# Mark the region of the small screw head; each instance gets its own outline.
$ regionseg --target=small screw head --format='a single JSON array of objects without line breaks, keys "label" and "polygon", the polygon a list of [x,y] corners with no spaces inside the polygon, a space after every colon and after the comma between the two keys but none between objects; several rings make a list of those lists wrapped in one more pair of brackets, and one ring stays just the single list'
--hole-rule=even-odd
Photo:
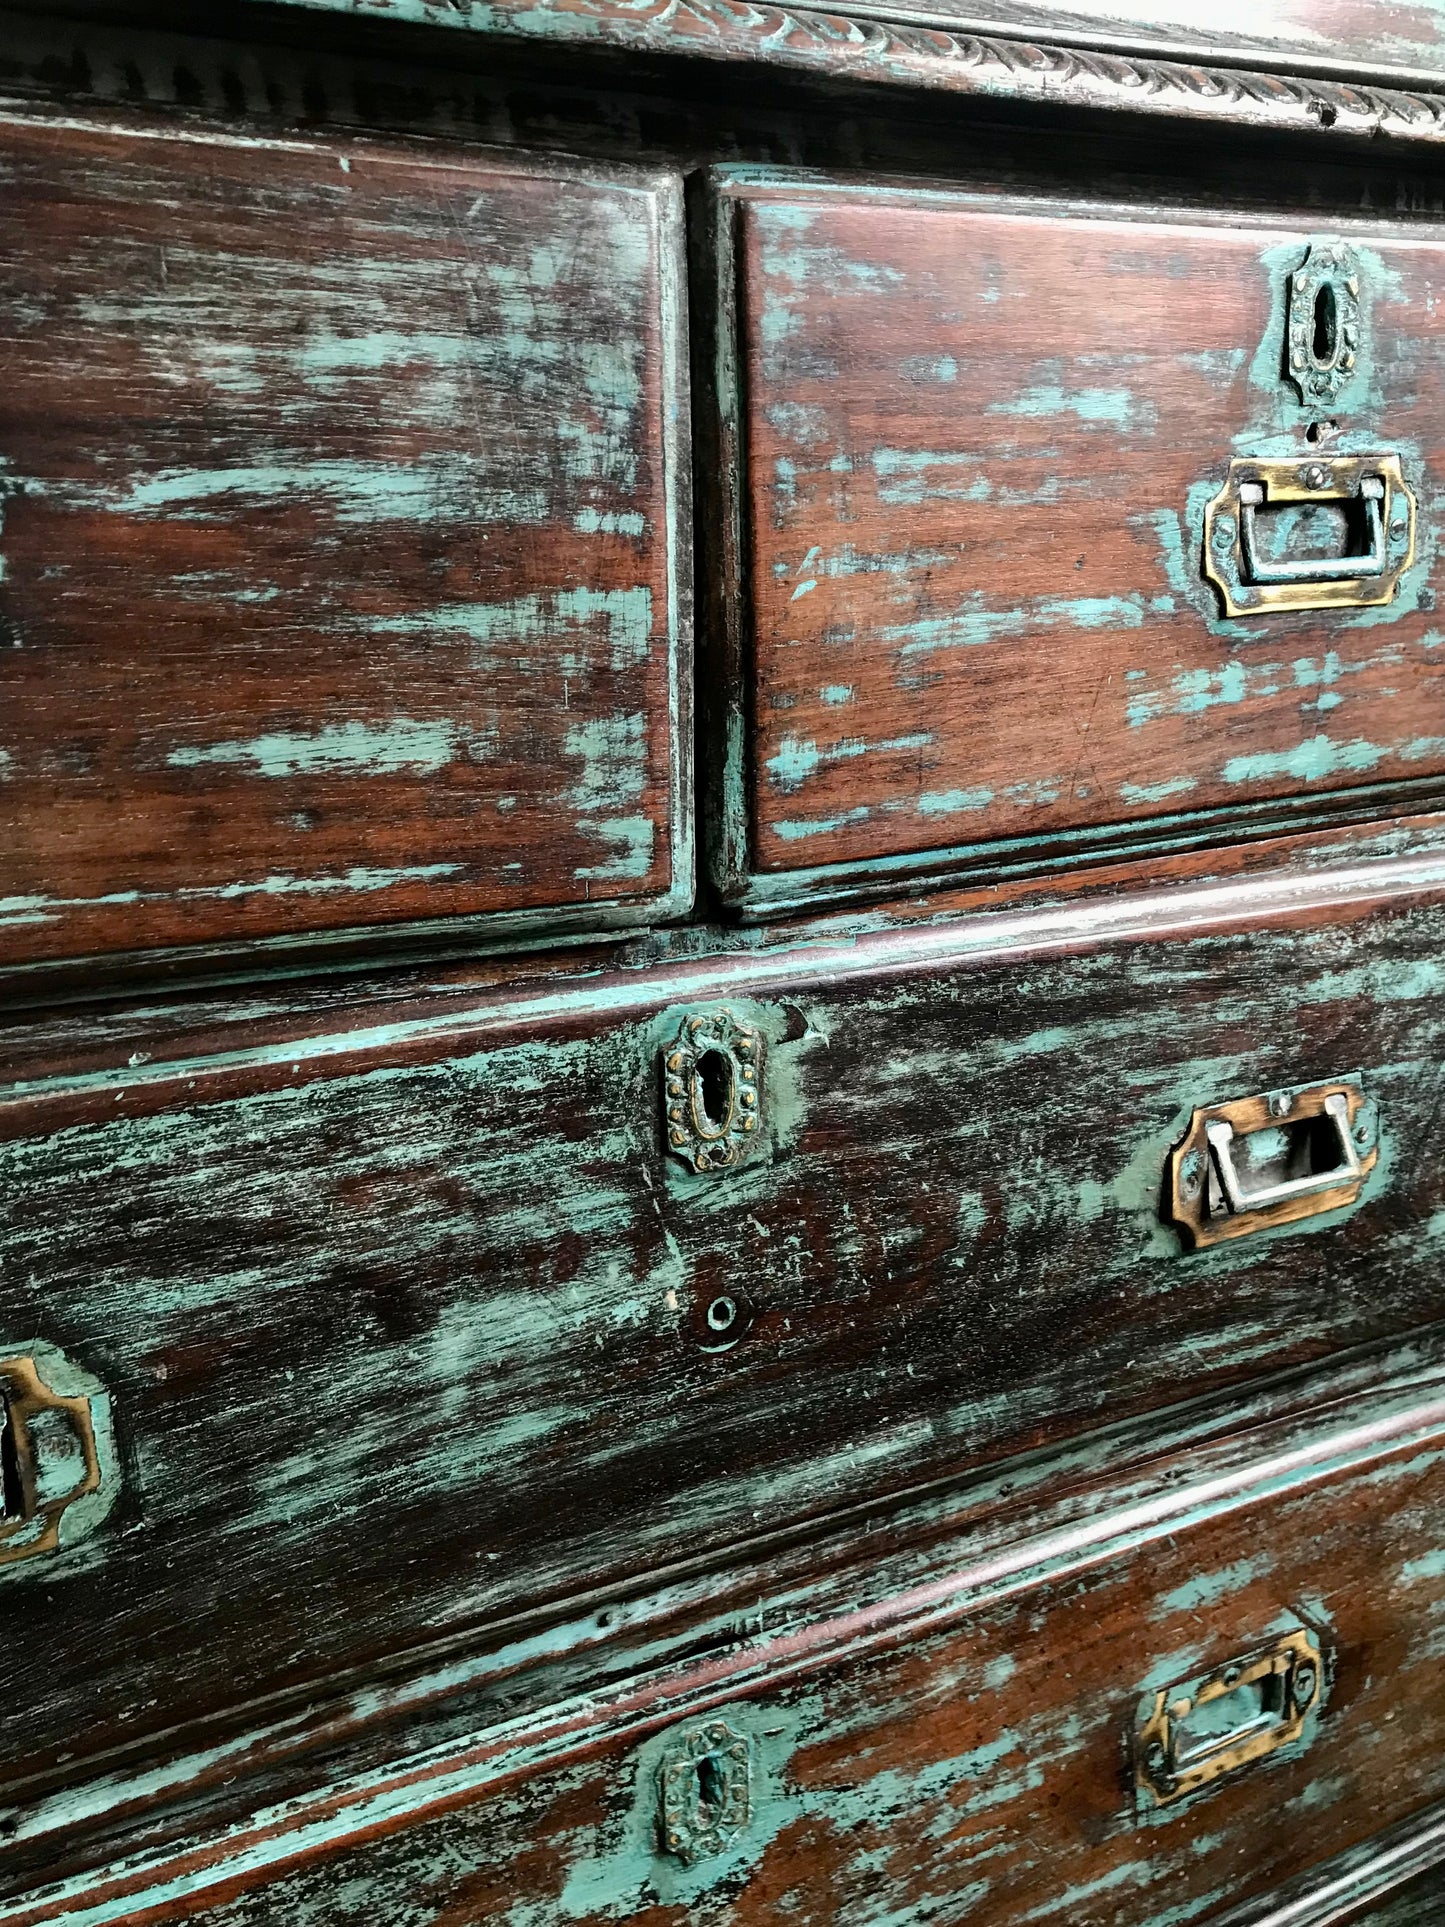
[{"label": "small screw head", "polygon": [[1320,464],[1312,464],[1304,470],[1303,479],[1306,486],[1313,489],[1322,489],[1329,485],[1332,478],[1330,469]]},{"label": "small screw head", "polygon": [[1295,1670],[1292,1688],[1292,1696],[1297,1709],[1302,1710],[1308,1706],[1315,1697],[1318,1676],[1316,1667],[1311,1662],[1303,1662]]},{"label": "small screw head", "polygon": [[1162,1773],[1166,1763],[1166,1756],[1163,1744],[1157,1739],[1150,1743],[1145,1752],[1144,1761],[1146,1768],[1155,1775]]},{"label": "small screw head", "polygon": [[1287,1092],[1277,1092],[1270,1096],[1268,1107],[1270,1114],[1276,1117],[1281,1118],[1288,1116],[1293,1108],[1294,1101],[1292,1096]]},{"label": "small screw head", "polygon": [[1203,1182],[1203,1160],[1199,1151],[1195,1149],[1188,1152],[1182,1161],[1180,1169],[1180,1192],[1184,1198],[1191,1201],[1198,1198],[1202,1190]]}]

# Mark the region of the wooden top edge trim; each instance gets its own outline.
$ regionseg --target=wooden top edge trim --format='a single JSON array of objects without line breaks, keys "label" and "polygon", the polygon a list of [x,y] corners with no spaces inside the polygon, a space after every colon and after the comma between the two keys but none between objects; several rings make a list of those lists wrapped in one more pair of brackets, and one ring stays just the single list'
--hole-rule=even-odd
[{"label": "wooden top edge trim", "polygon": [[726,62],[754,62],[830,79],[939,91],[965,96],[1344,139],[1381,138],[1436,144],[1445,143],[1445,96],[1386,85],[1173,60],[1078,46],[1047,45],[992,34],[733,0],[485,0],[283,0],[283,4],[362,19],[433,26],[544,43],[687,55]]}]

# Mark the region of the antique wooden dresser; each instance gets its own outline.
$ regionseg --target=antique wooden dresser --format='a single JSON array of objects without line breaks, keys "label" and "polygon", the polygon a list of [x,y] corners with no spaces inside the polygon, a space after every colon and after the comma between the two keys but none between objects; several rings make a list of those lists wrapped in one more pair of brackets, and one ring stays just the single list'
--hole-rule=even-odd
[{"label": "antique wooden dresser", "polygon": [[195,1920],[207,1927],[1026,1927],[1421,1927],[1445,1910],[1445,0],[858,0],[847,16],[728,0],[216,0],[209,5],[29,3],[0,13],[0,1927]]}]

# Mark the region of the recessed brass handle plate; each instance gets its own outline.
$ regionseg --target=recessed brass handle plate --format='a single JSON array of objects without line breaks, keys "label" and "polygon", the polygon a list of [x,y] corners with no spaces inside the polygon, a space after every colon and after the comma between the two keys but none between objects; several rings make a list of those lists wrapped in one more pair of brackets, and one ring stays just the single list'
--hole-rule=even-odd
[{"label": "recessed brass handle plate", "polygon": [[[1403,574],[1416,558],[1416,499],[1404,479],[1398,454],[1279,460],[1232,459],[1226,484],[1206,507],[1204,523],[1204,573],[1220,592],[1227,617],[1239,617],[1289,610],[1375,607],[1392,601]],[[1270,554],[1260,538],[1259,516],[1269,510],[1330,503],[1345,509],[1359,535],[1342,553],[1327,556],[1284,558]]]},{"label": "recessed brass handle plate", "polygon": [[1262,1094],[1195,1109],[1183,1140],[1171,1151],[1166,1176],[1167,1214],[1195,1247],[1203,1247],[1354,1204],[1379,1157],[1373,1107],[1356,1081],[1342,1081]]},{"label": "recessed brass handle plate", "polygon": [[59,1391],[35,1355],[0,1353],[0,1567],[58,1550],[69,1513],[102,1492],[104,1477],[94,1398],[86,1391]]},{"label": "recessed brass handle plate", "polygon": [[1325,1677],[1319,1642],[1311,1631],[1296,1628],[1273,1642],[1206,1674],[1156,1690],[1142,1701],[1133,1741],[1136,1787],[1148,1805],[1165,1806],[1304,1737],[1323,1700]]}]

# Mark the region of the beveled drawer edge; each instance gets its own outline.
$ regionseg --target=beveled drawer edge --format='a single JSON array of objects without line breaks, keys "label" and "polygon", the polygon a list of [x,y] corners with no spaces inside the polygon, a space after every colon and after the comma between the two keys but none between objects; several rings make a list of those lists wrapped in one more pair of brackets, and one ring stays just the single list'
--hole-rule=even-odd
[{"label": "beveled drawer edge", "polygon": [[1346,1850],[1331,1861],[1270,1896],[1241,1904],[1207,1922],[1205,1927],[1344,1927],[1415,1879],[1445,1864],[1445,1803],[1438,1803],[1364,1844]]},{"label": "beveled drawer edge", "polygon": [[[994,966],[1118,945],[1365,916],[1376,911],[1445,899],[1445,849],[1425,848],[1411,854],[1252,874],[956,915],[890,927],[825,920],[778,930],[760,945],[732,943],[725,932],[685,932],[677,947],[630,966],[584,968],[573,978],[527,969],[475,999],[437,992],[400,1005],[390,998],[330,1010],[322,1026],[273,1030],[249,1046],[193,1051],[180,1039],[173,1055],[153,1035],[139,1051],[122,1035],[107,1049],[108,1064],[72,1074],[56,1071],[0,1083],[0,1138],[31,1137],[105,1117],[143,1115],[179,1102],[191,1106],[267,1089],[434,1059],[498,1033],[539,1033],[581,1015],[609,1025],[643,1018],[672,1005],[797,991],[813,983],[886,978],[975,964]],[[88,1019],[77,1012],[78,1039]]]},{"label": "beveled drawer edge", "polygon": [[[897,1558],[855,1561],[770,1599],[759,1567],[738,1580],[757,1617],[747,1624],[704,1578],[694,1596],[714,1626],[711,1640],[695,1616],[671,1654],[642,1609],[605,1643],[625,1648],[628,1630],[646,1662],[628,1673],[615,1653],[596,1667],[606,1691],[578,1688],[532,1711],[405,1751],[385,1750],[347,1770],[333,1754],[313,1762],[314,1779],[162,1847],[84,1869],[0,1904],[0,1927],[35,1927],[51,1920],[81,1927],[168,1918],[179,1905],[238,1890],[301,1859],[394,1832],[478,1799],[490,1788],[527,1774],[555,1770],[605,1745],[633,1744],[673,1722],[706,1715],[751,1692],[779,1690],[826,1666],[854,1663],[1046,1586],[1053,1586],[1186,1528],[1367,1470],[1387,1479],[1392,1459],[1407,1473],[1421,1450],[1445,1448],[1445,1334],[1443,1328],[1426,1344],[1394,1350],[1394,1376],[1364,1370],[1353,1390],[1256,1428],[1220,1441],[1215,1455],[1179,1441],[1153,1457],[1132,1484],[1100,1480],[990,1534],[980,1523]],[[325,1707],[151,1769],[112,1774],[56,1793],[6,1817],[10,1848],[63,1840],[89,1818],[126,1811],[155,1828],[158,1806],[184,1801],[189,1811],[209,1783],[243,1784],[248,1755],[318,1753],[338,1728],[336,1708]],[[1323,1927],[1347,1914],[1230,1915],[1216,1927]],[[360,1689],[373,1717],[387,1697],[396,1711],[425,1699],[426,1681]],[[549,1641],[599,1645],[594,1617],[554,1630]],[[515,1673],[528,1641],[482,1661],[495,1676]],[[438,1686],[452,1696],[467,1667],[453,1661]],[[652,1603],[665,1618],[677,1599],[665,1585]]]}]

